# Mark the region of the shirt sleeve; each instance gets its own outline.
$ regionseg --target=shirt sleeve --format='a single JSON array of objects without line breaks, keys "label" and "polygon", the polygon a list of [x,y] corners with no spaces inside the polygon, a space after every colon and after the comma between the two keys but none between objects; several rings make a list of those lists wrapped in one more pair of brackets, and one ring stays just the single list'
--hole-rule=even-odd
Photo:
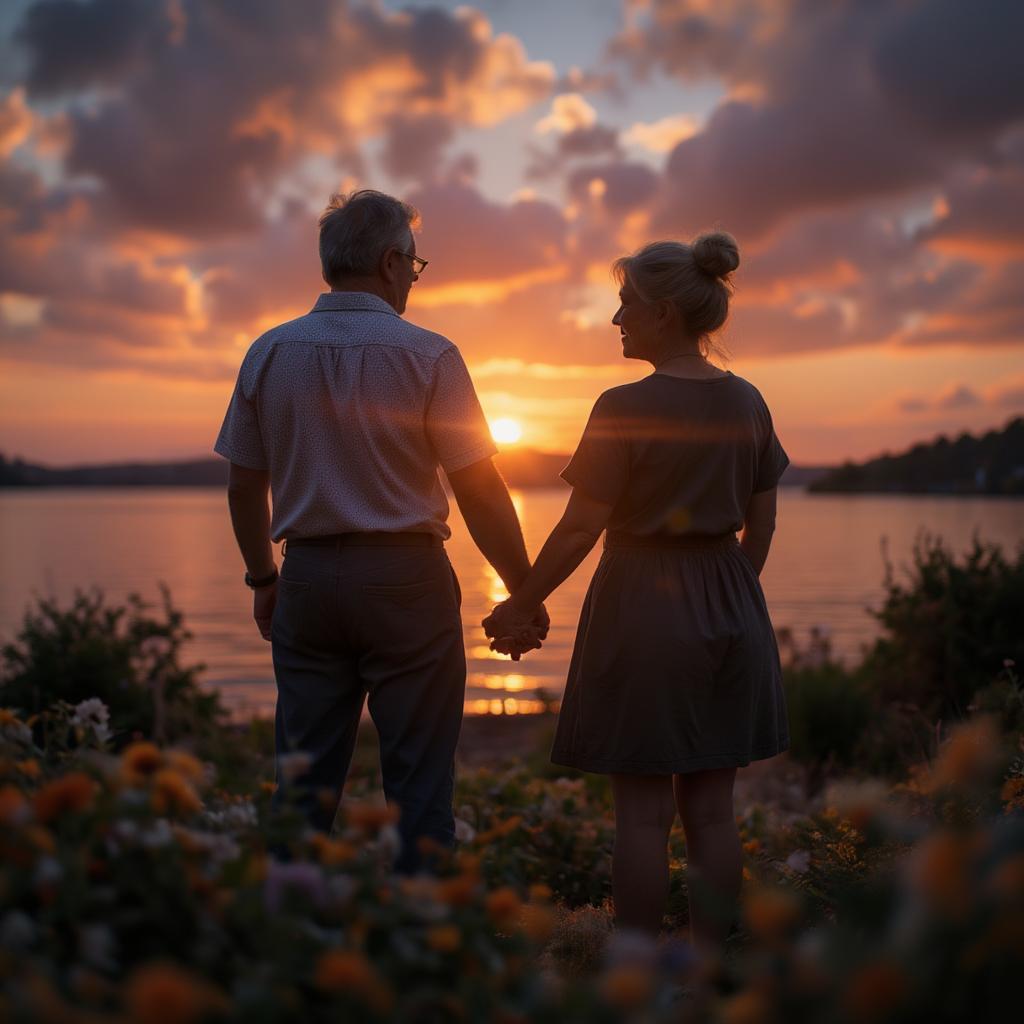
[{"label": "shirt sleeve", "polygon": [[454,472],[494,455],[497,451],[467,368],[458,349],[452,346],[437,359],[434,369],[434,383],[426,414],[427,433],[442,468],[448,473]]},{"label": "shirt sleeve", "polygon": [[629,445],[621,426],[611,414],[606,392],[595,404],[578,446],[569,463],[560,475],[569,484],[591,498],[610,505],[616,504],[626,488],[629,475]]},{"label": "shirt sleeve", "polygon": [[247,395],[243,382],[247,365],[243,362],[228,409],[214,448],[215,452],[237,465],[256,470],[266,470],[268,466],[260,430],[255,394]]},{"label": "shirt sleeve", "polygon": [[769,414],[767,435],[758,455],[757,474],[754,487],[754,493],[770,490],[778,485],[779,480],[790,461],[777,437]]}]

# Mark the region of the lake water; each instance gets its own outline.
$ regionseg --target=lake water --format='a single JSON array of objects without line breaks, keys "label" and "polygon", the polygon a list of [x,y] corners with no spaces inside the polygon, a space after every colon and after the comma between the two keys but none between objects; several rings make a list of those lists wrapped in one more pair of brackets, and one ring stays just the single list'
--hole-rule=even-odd
[{"label": "lake water", "polygon": [[[0,586],[0,640],[10,640],[34,594],[68,600],[76,588],[100,587],[114,603],[133,591],[155,601],[159,598],[158,582],[166,583],[194,636],[187,649],[187,660],[204,662],[203,685],[220,689],[226,705],[239,715],[272,714],[275,695],[269,649],[251,621],[251,599],[241,580],[243,569],[231,531],[224,494],[216,489],[83,489],[0,491],[0,543],[4,552]],[[762,578],[775,629],[788,628],[803,643],[815,626],[828,632],[835,653],[854,661],[877,630],[866,609],[880,605],[886,550],[897,571],[909,564],[914,541],[923,529],[940,536],[959,553],[968,548],[975,533],[1012,551],[1024,540],[1024,503],[1010,499],[912,496],[820,496],[783,488],[776,537]],[[467,713],[527,713],[538,709],[538,689],[556,698],[562,691],[581,601],[599,555],[599,547],[548,601],[553,627],[544,648],[515,663],[491,653],[477,623],[504,594],[500,581],[474,547],[453,504],[448,552],[461,581],[469,674]],[[514,492],[529,550],[534,556],[563,509],[567,490]]]}]

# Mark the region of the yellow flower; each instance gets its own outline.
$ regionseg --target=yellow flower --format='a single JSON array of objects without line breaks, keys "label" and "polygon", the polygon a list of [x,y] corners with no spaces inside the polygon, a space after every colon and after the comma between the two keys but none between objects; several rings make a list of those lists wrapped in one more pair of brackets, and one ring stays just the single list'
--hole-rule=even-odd
[{"label": "yellow flower", "polygon": [[508,887],[502,887],[488,894],[485,903],[487,913],[498,928],[507,928],[512,926],[518,919],[522,905],[520,898],[514,890]]},{"label": "yellow flower", "polygon": [[649,968],[634,964],[615,967],[606,973],[600,982],[600,990],[607,1001],[617,1007],[628,1010],[637,1009],[649,1001],[653,993],[654,979],[652,972]]},{"label": "yellow flower", "polygon": [[125,985],[124,1001],[131,1024],[188,1024],[199,1020],[212,1011],[226,1009],[227,1003],[223,994],[203,979],[188,971],[173,964],[156,962],[145,965],[134,972]]},{"label": "yellow flower", "polygon": [[99,786],[91,777],[79,772],[73,772],[52,781],[39,790],[35,797],[35,811],[39,820],[45,822],[66,814],[81,813],[92,806]]},{"label": "yellow flower", "polygon": [[392,996],[365,955],[359,951],[334,949],[326,951],[318,958],[314,971],[314,984],[322,991],[333,994],[342,994],[355,996],[379,1013],[387,1012],[392,1002]]},{"label": "yellow flower", "polygon": [[148,741],[132,743],[121,755],[121,771],[122,777],[127,784],[135,786],[144,784],[156,773],[163,763],[163,757],[159,748]]},{"label": "yellow flower", "polygon": [[202,806],[202,801],[190,783],[173,769],[161,769],[156,774],[153,781],[152,805],[157,814],[177,814],[182,816],[196,813]]},{"label": "yellow flower", "polygon": [[427,945],[435,951],[443,953],[452,953],[460,947],[462,939],[461,932],[456,926],[450,924],[434,926],[427,931]]},{"label": "yellow flower", "polygon": [[904,971],[895,964],[880,961],[863,967],[852,976],[844,996],[845,1005],[854,1020],[869,1022],[884,1019],[904,1000],[908,987],[908,980]]}]

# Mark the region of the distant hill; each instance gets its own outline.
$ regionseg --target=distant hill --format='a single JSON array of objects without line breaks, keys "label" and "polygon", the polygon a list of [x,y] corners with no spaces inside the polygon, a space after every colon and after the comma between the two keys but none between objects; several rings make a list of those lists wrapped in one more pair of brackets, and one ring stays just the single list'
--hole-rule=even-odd
[{"label": "distant hill", "polygon": [[[0,454],[0,487],[138,487],[227,486],[228,463],[219,457],[171,463],[133,463],[57,468],[31,464],[19,459],[9,461]],[[502,450],[497,457],[497,464],[510,485],[519,488],[544,488],[566,486],[558,476],[570,458],[567,454],[541,452],[524,448]],[[831,471],[826,467],[800,467],[790,465],[781,480],[782,486],[804,486]]]},{"label": "distant hill", "polygon": [[917,444],[904,454],[882,456],[861,464],[849,462],[829,472],[809,485],[809,490],[818,493],[842,493],[865,492],[1008,495],[1024,496],[1024,418],[1018,417],[1009,422],[1004,429],[991,431],[978,438],[964,433],[953,441],[943,436],[932,442]]}]

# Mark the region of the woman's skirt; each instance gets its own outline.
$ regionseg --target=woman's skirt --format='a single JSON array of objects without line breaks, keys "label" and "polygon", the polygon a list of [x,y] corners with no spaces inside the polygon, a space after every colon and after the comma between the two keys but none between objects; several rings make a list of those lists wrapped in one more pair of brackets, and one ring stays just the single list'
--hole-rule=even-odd
[{"label": "woman's skirt", "polygon": [[778,650],[758,576],[732,534],[722,538],[681,538],[663,542],[648,538],[610,537],[592,581],[582,611],[552,753],[554,763],[598,773],[670,774],[737,766],[778,754],[788,747],[789,735]]}]

